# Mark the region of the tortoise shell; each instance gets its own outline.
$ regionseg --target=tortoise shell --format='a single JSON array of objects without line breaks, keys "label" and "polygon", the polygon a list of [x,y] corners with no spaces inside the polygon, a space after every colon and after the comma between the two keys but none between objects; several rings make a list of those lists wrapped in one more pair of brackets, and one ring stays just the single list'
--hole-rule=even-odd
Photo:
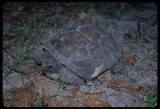
[{"label": "tortoise shell", "polygon": [[61,31],[56,34],[51,36],[46,46],[53,57],[59,62],[63,64],[71,70],[77,75],[83,79],[88,80],[89,80],[96,77],[100,74],[114,65],[118,60],[120,56],[120,54],[118,50],[115,42],[113,38],[109,33],[98,27],[93,25],[87,24],[89,25],[83,25],[66,29],[66,30]]}]

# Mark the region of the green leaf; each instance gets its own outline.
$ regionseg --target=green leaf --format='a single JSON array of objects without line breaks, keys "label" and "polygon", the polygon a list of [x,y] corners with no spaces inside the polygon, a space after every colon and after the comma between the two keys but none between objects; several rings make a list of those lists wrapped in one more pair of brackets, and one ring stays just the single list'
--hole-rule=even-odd
[{"label": "green leaf", "polygon": [[35,93],[35,94],[38,106],[39,106],[39,101],[37,95],[37,87]]},{"label": "green leaf", "polygon": [[33,70],[32,70],[35,74],[36,69],[35,69],[37,65],[35,61],[34,60],[33,66]]},{"label": "green leaf", "polygon": [[139,34],[140,39],[142,36],[141,31],[141,27],[139,22],[138,20],[137,26]]},{"label": "green leaf", "polygon": [[64,84],[64,82],[60,81],[59,87],[58,88],[58,92],[59,92],[61,88]]},{"label": "green leaf", "polygon": [[146,107],[152,107],[157,101],[157,95],[156,98],[152,99],[152,101],[148,101]]},{"label": "green leaf", "polygon": [[149,93],[147,97],[147,102],[146,100],[147,104],[146,107],[150,107],[154,105],[157,101],[157,97],[156,93],[154,94]]},{"label": "green leaf", "polygon": [[9,66],[9,61],[8,52],[6,56],[7,60],[7,66]]},{"label": "green leaf", "polygon": [[35,93],[35,94],[38,107],[42,107],[44,96],[44,87],[42,90],[42,95],[40,100],[38,99],[37,94],[37,87]]},{"label": "green leaf", "polygon": [[28,74],[29,73],[18,69],[16,69],[16,68],[21,61],[25,58],[34,58],[31,56],[22,56],[18,57],[12,62],[10,66],[7,67],[10,68],[10,72],[9,70],[5,75],[5,77],[9,75],[11,72],[13,70],[17,72],[24,73],[24,74]]},{"label": "green leaf", "polygon": [[42,107],[44,95],[44,88],[42,88],[42,94],[40,102],[39,107]]},{"label": "green leaf", "polygon": [[142,105],[144,102],[144,97],[142,97],[141,102]]},{"label": "green leaf", "polygon": [[151,99],[151,94],[150,92],[147,96],[147,101],[150,101]]},{"label": "green leaf", "polygon": [[13,53],[9,50],[6,44],[3,45],[3,50],[4,48],[7,52],[8,53],[13,57],[15,57]]},{"label": "green leaf", "polygon": [[10,69],[15,71],[18,72],[25,74],[29,74],[29,73],[15,68],[12,68]]}]

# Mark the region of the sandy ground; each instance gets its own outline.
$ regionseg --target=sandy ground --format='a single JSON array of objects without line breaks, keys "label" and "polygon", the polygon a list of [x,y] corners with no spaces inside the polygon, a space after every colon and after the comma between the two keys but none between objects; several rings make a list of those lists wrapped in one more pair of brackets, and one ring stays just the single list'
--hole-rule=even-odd
[{"label": "sandy ground", "polygon": [[[144,4],[137,3],[133,4],[129,3],[115,3],[109,2],[111,3],[44,3],[20,3],[7,3],[3,5],[4,12],[3,15],[3,84],[3,105],[9,107],[13,106],[18,107],[35,107],[39,106],[50,107],[146,107],[149,103],[148,98],[149,94],[157,94],[157,41],[158,35],[157,20],[157,8],[155,3],[142,3]],[[8,63],[11,65],[15,61],[17,56],[32,56],[33,52],[37,47],[45,44],[48,37],[53,34],[66,28],[87,23],[91,23],[100,27],[109,32],[115,40],[122,55],[122,60],[125,64],[126,70],[118,73],[113,73],[109,70],[91,81],[87,81],[87,85],[81,85],[79,91],[76,91],[75,87],[70,85],[64,89],[60,88],[61,84],[60,82],[51,80],[45,76],[42,72],[41,66],[36,66],[32,58],[24,59],[17,64],[12,66],[29,73],[27,75],[18,72],[8,67]],[[5,46],[12,52],[15,57],[11,56],[6,50]],[[11,71],[10,75],[6,76],[5,75],[7,71]],[[33,24],[29,26],[24,26],[24,24]],[[31,39],[31,43],[27,40]],[[24,47],[20,45],[24,43]],[[156,106],[156,103],[151,106]]]}]

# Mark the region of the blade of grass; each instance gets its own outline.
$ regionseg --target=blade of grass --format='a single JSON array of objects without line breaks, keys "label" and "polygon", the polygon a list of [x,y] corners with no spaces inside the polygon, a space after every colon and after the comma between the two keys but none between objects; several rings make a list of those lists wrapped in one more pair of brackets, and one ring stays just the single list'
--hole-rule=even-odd
[{"label": "blade of grass", "polygon": [[151,97],[151,93],[150,92],[147,96],[147,100],[150,101]]},{"label": "blade of grass", "polygon": [[42,94],[41,98],[40,107],[42,107],[44,96],[44,88],[42,88]]},{"label": "blade of grass", "polygon": [[149,93],[147,97],[147,99],[146,103],[147,103],[146,107],[152,107],[157,101],[157,97],[156,93],[153,94]]},{"label": "blade of grass", "polygon": [[29,74],[29,73],[15,68],[11,68],[11,70],[21,73],[25,74]]},{"label": "blade of grass", "polygon": [[5,45],[4,43],[3,48],[11,57],[15,59],[15,58],[14,54],[10,51],[6,44]]},{"label": "blade of grass", "polygon": [[39,107],[39,101],[37,95],[37,87],[35,93],[37,104]]},{"label": "blade of grass", "polygon": [[153,98],[151,104],[150,102],[150,106],[154,106],[152,105],[156,104],[157,100],[157,94],[156,97]]},{"label": "blade of grass", "polygon": [[157,94],[156,97],[151,100],[147,105],[147,107],[150,107],[154,105],[157,101]]},{"label": "blade of grass", "polygon": [[7,66],[9,66],[9,61],[8,52],[6,56],[7,60]]},{"label": "blade of grass", "polygon": [[40,100],[38,99],[37,94],[37,87],[36,89],[36,93],[35,94],[37,102],[38,107],[42,107],[44,96],[44,88],[42,88],[42,95]]},{"label": "blade of grass", "polygon": [[11,63],[11,68],[14,64],[15,65],[19,63],[25,58],[34,58],[31,56],[22,56],[18,57],[15,59],[16,60]]},{"label": "blade of grass", "polygon": [[29,74],[25,72],[18,69],[16,69],[16,68],[21,61],[25,58],[32,58],[32,56],[21,56],[23,57],[18,57],[12,62],[10,66],[7,67],[10,68],[10,71],[6,72],[5,77],[9,75],[10,74],[12,70],[20,72],[25,74]]},{"label": "blade of grass", "polygon": [[37,65],[35,61],[34,60],[33,67],[33,72],[35,73],[36,72],[35,69]]},{"label": "blade of grass", "polygon": [[142,37],[141,30],[141,26],[139,21],[138,20],[137,26],[139,34],[140,39]]},{"label": "blade of grass", "polygon": [[10,64],[12,65],[6,66],[11,69],[9,71],[5,73],[5,77],[9,75],[11,73],[12,69],[12,68],[16,68],[18,65],[19,60],[18,62],[19,57],[18,57]]},{"label": "blade of grass", "polygon": [[141,99],[141,103],[143,106],[144,101],[144,97],[142,97]]},{"label": "blade of grass", "polygon": [[61,80],[58,88],[58,93],[64,84]]}]

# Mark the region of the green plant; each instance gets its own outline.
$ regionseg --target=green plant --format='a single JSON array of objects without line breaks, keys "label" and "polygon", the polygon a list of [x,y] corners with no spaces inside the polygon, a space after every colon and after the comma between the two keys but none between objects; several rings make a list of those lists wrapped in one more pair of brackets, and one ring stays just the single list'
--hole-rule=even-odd
[{"label": "green plant", "polygon": [[32,56],[19,56],[21,57],[16,57],[16,59],[10,64],[9,65],[9,61],[7,66],[10,70],[4,74],[6,75],[4,76],[8,76],[11,72],[12,71],[14,71],[25,74],[29,74],[29,73],[19,69],[17,69],[17,67],[21,61],[25,59],[32,58]]},{"label": "green plant", "polygon": [[144,100],[144,97],[141,98],[141,104],[147,103],[146,104],[145,106],[147,107],[151,107],[154,106],[157,102],[157,93],[156,92],[154,93],[149,93],[147,96],[147,100]]},{"label": "green plant", "polygon": [[[8,47],[7,49],[7,47],[4,43],[3,48],[7,53],[6,56],[7,60],[6,58],[7,62],[7,66],[10,70],[6,72],[5,71],[5,76],[7,76],[12,72],[10,71],[14,71],[25,74],[27,74],[29,73],[22,70],[18,69],[17,68],[17,67],[21,61],[26,60],[24,59],[32,58],[32,56],[26,56],[28,55],[21,56],[17,56],[17,57],[13,55],[13,54],[9,49]],[[14,59],[15,60],[11,63],[9,63],[9,59],[8,55],[11,55]]]},{"label": "green plant", "polygon": [[147,26],[146,28],[143,24],[142,26],[138,20],[137,24],[138,34],[139,39],[140,39],[145,36],[145,35],[147,31],[146,30]]},{"label": "green plant", "polygon": [[23,33],[21,37],[20,35],[20,41],[19,45],[22,47],[23,51],[23,55],[30,55],[27,53],[31,52],[32,54],[35,48],[35,44],[36,40],[35,39],[37,38],[33,37],[36,35],[34,33],[28,32],[32,29],[31,28],[33,25],[31,21],[29,21],[25,23],[26,22],[24,22],[22,30],[22,34]]},{"label": "green plant", "polygon": [[60,81],[59,82],[58,92],[57,90],[58,93],[63,86],[64,86],[64,82],[58,80],[56,81]]},{"label": "green plant", "polygon": [[3,51],[4,49],[7,53],[8,54],[13,58],[15,58],[14,54],[11,52],[6,44],[3,45]]},{"label": "green plant", "polygon": [[136,84],[136,80],[131,77],[130,78],[131,82],[132,80],[132,84]]},{"label": "green plant", "polygon": [[155,105],[153,104],[156,104],[157,100],[157,94],[155,93],[151,94],[153,93],[149,93],[147,97],[147,102],[146,100],[147,104],[146,107],[150,107]]},{"label": "green plant", "polygon": [[20,41],[21,41],[20,45],[23,46],[24,46],[25,38],[26,37],[28,36],[26,36],[29,31],[31,26],[33,26],[32,22],[29,20],[29,21],[25,23],[23,20],[22,34],[24,35],[20,36]]},{"label": "green plant", "polygon": [[35,61],[34,60],[33,67],[33,73],[36,73],[35,69],[37,65]]},{"label": "green plant", "polygon": [[44,95],[44,88],[42,88],[42,94],[40,100],[39,100],[37,96],[38,92],[37,94],[37,87],[35,93],[35,94],[38,107],[42,107],[43,103]]},{"label": "green plant", "polygon": [[140,39],[142,36],[141,30],[141,26],[138,20],[137,25],[139,35]]},{"label": "green plant", "polygon": [[[35,24],[33,25],[31,20],[30,20],[26,22],[23,21],[23,25],[22,29],[18,32],[22,33],[17,40],[19,42],[17,43],[18,47],[16,48],[20,47],[20,51],[19,49],[20,53],[21,51],[20,55],[16,56],[10,51],[9,47],[5,44],[3,44],[3,49],[6,53],[6,57],[3,58],[6,58],[6,62],[8,62],[6,64],[8,68],[5,72],[5,76],[7,76],[13,71],[14,71],[25,74],[29,74],[29,73],[24,71],[19,68],[17,68],[19,64],[23,65],[23,61],[30,59],[33,59],[33,56],[32,55],[35,49],[35,45],[36,41],[35,34],[36,36],[35,31],[33,34],[32,31]],[[33,63],[33,72],[35,72],[35,69],[36,65],[37,64]],[[10,55],[13,59],[13,61],[11,62],[9,62],[9,57]],[[45,31],[47,31],[46,28]],[[40,32],[42,32],[41,30]]]},{"label": "green plant", "polygon": [[144,97],[142,97],[141,100],[141,104],[145,103],[144,102]]}]

